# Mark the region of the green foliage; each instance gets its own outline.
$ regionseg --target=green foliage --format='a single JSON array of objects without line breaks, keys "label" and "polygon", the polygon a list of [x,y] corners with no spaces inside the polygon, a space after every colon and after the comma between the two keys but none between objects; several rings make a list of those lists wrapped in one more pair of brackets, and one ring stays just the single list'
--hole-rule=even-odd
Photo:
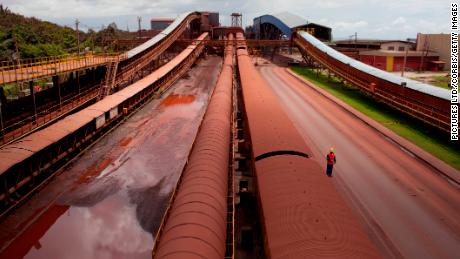
[{"label": "green foliage", "polygon": [[416,145],[442,160],[457,169],[460,169],[460,151],[450,139],[448,134],[418,121],[400,112],[390,108],[387,105],[377,102],[357,89],[343,84],[336,78],[329,79],[326,75],[321,74],[317,75],[313,70],[301,67],[292,67],[291,69],[296,73],[302,76],[312,82],[317,86],[324,89],[362,113],[410,141]]},{"label": "green foliage", "polygon": [[[39,20],[33,17],[26,17],[12,12],[7,8],[0,4],[0,61],[8,60],[12,60],[12,56],[16,51],[17,47],[21,58],[31,58],[49,56],[53,56],[77,52],[77,31],[68,27],[64,27],[48,22]],[[105,28],[98,32],[90,29],[87,33],[80,31],[79,34],[81,52],[87,47],[101,50],[105,48],[112,52],[115,50],[112,44],[114,40],[122,38],[127,39],[131,38],[130,34],[118,29],[115,23],[111,23]]]},{"label": "green foliage", "polygon": [[6,85],[2,87],[3,89],[3,93],[4,91],[5,96],[16,96],[18,91],[17,92],[17,87],[14,85]]},{"label": "green foliage", "polygon": [[449,89],[449,84],[451,80],[450,76],[435,76],[431,79],[433,79],[433,85],[443,88]]},{"label": "green foliage", "polygon": [[21,58],[32,58],[42,56],[42,52],[39,46],[38,45],[30,44],[22,44],[21,47],[21,54],[20,52]]},{"label": "green foliage", "polygon": [[62,48],[62,46],[55,44],[22,44],[21,47],[21,58],[29,58],[40,57],[53,56],[57,56],[62,55],[66,53]]},{"label": "green foliage", "polygon": [[416,77],[411,77],[411,79],[422,82],[426,83],[442,88],[450,89],[449,86],[451,79],[450,80],[450,75],[441,75],[437,76],[433,75],[434,76]]}]

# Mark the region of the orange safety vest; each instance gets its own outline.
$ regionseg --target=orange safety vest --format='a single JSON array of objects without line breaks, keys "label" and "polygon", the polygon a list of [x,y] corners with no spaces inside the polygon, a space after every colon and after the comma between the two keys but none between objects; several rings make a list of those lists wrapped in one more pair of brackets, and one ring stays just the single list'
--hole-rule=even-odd
[{"label": "orange safety vest", "polygon": [[334,163],[335,157],[334,153],[329,153],[327,156],[327,164],[329,165],[333,165]]}]

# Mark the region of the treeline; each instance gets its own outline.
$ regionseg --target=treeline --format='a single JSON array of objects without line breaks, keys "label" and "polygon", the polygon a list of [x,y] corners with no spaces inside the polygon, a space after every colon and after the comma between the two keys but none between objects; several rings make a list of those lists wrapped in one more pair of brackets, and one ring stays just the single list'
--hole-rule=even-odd
[{"label": "treeline", "polygon": [[[0,4],[0,59],[2,61],[15,59],[18,52],[21,59],[26,58],[30,58],[52,56],[74,53],[78,52],[77,39],[77,33],[75,29],[65,26],[60,26],[51,22],[43,21],[33,17],[25,17],[19,14],[14,13],[7,8]],[[118,29],[115,23],[113,23],[97,32],[91,29],[86,32],[79,30],[80,47],[80,51],[109,52],[117,51],[112,43],[118,39],[130,39],[133,37],[131,33]]]}]

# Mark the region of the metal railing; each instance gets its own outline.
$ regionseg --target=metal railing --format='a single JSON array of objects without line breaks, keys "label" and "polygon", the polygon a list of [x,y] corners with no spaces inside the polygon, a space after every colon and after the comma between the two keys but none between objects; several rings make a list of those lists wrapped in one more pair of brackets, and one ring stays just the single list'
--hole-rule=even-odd
[{"label": "metal railing", "polygon": [[[331,71],[338,76],[355,85],[361,90],[371,95],[376,99],[385,103],[401,111],[402,112],[431,125],[445,131],[449,130],[448,116],[436,107],[431,107],[427,104],[413,98],[398,93],[388,92],[377,87],[371,87],[372,82],[357,76],[358,72],[356,70],[349,67],[345,69],[336,66],[334,62],[340,62],[325,54],[319,50],[314,46],[302,38],[296,37],[293,41],[299,48],[303,55],[308,55],[320,64]],[[388,86],[394,83],[388,82]],[[373,76],[372,74],[368,74],[369,76]],[[359,71],[363,73],[367,72]]]},{"label": "metal railing", "polygon": [[[238,45],[242,43],[244,43],[249,47],[288,47],[292,45],[292,42],[289,40],[256,40],[252,39],[246,40],[231,40],[231,41],[223,39],[205,39],[207,40],[202,40],[201,42],[208,46],[219,47],[223,47],[227,45],[230,41],[233,45]],[[190,44],[195,40],[187,39],[179,39],[175,42],[186,44]]]},{"label": "metal railing", "polygon": [[153,46],[144,52],[140,54],[130,63],[121,68],[119,74],[116,79],[114,83],[115,86],[129,80],[129,79],[139,71],[143,69],[151,62],[157,58],[171,46],[182,34],[186,29],[189,23],[199,17],[198,15],[191,15],[186,18],[186,20],[179,25],[162,40],[158,42]]},{"label": "metal railing", "polygon": [[61,56],[24,59],[17,61],[0,61],[0,85],[21,82],[44,77],[52,76],[58,74],[82,69],[106,64],[110,62],[120,61],[126,59],[126,54],[88,54],[84,55],[65,55]]},{"label": "metal railing", "polygon": [[2,129],[0,133],[0,147],[26,135],[47,124],[54,121],[62,116],[67,114],[87,102],[97,97],[99,90],[99,84],[76,95],[66,99],[61,102],[42,110],[36,114],[33,114]]}]

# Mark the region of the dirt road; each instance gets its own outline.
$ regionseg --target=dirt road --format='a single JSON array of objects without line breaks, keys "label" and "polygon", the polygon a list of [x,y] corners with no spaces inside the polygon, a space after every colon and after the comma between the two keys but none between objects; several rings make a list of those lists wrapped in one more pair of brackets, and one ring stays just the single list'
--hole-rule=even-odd
[{"label": "dirt road", "polygon": [[326,166],[325,156],[331,146],[335,148],[337,159],[332,180],[348,199],[352,206],[366,223],[371,236],[385,257],[406,258],[460,258],[460,190],[442,178],[406,151],[400,148],[364,123],[288,73],[285,68],[269,64],[259,66],[259,70],[281,102],[297,128],[313,151],[313,157]]}]

